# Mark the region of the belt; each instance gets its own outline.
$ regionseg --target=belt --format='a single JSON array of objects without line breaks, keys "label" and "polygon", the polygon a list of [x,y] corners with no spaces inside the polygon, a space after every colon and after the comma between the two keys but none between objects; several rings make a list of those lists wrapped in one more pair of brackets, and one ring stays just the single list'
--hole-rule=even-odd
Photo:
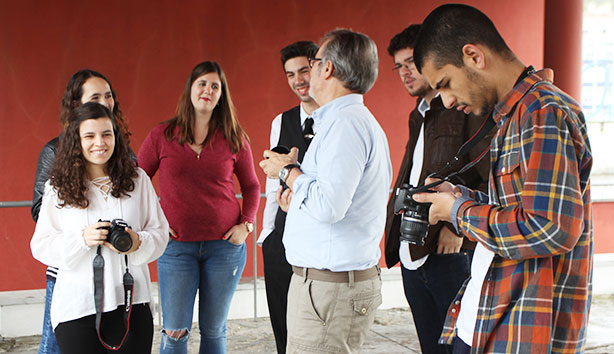
[{"label": "belt", "polygon": [[380,267],[377,265],[368,269],[357,271],[334,272],[329,270],[323,270],[312,268],[307,268],[292,266],[293,272],[297,275],[308,279],[339,283],[350,283],[368,280],[380,275]]}]

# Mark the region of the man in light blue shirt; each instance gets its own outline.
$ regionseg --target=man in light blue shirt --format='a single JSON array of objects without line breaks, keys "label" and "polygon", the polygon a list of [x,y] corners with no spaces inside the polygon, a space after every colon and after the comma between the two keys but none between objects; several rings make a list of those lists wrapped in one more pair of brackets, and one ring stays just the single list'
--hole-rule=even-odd
[{"label": "man in light blue shirt", "polygon": [[268,177],[281,179],[289,188],[283,192],[278,190],[278,204],[288,211],[283,241],[287,258],[294,271],[288,297],[288,352],[329,351],[351,353],[359,350],[381,300],[381,280],[379,274],[380,242],[384,228],[388,195],[392,174],[387,139],[376,119],[364,105],[363,96],[373,85],[377,77],[377,49],[374,42],[366,35],[342,29],[327,33],[318,52],[309,61],[311,68],[310,96],[321,106],[313,114],[315,135],[300,167],[296,163],[297,152],[295,148],[286,156],[267,150],[260,165]]}]

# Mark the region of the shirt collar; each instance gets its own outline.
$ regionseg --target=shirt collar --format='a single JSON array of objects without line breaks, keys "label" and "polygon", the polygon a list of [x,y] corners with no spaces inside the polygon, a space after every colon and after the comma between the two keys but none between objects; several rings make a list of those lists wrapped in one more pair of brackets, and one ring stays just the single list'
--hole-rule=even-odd
[{"label": "shirt collar", "polygon": [[320,123],[328,111],[332,111],[339,110],[345,107],[358,104],[360,105],[364,105],[363,95],[359,94],[349,94],[337,98],[320,107],[312,112],[312,116],[314,120],[314,124],[316,123]]},{"label": "shirt collar", "polygon": [[[423,119],[425,116],[427,111],[429,111],[431,107],[430,106],[428,102],[423,98],[421,98],[417,110],[418,108],[418,112],[422,115]],[[440,96],[439,92],[438,91],[433,98],[434,99]],[[431,102],[432,104],[432,99]]]},{"label": "shirt collar", "polygon": [[543,81],[549,82],[551,83],[553,79],[553,71],[550,69],[544,69],[528,74],[523,80],[519,81],[509,93],[498,103],[496,105],[493,112],[493,119],[497,124],[514,109],[516,105],[536,83]]},{"label": "shirt collar", "polygon": [[303,126],[305,121],[308,117],[310,117],[306,112],[303,106],[303,105],[302,101],[299,106],[300,106],[300,118],[301,126]]}]

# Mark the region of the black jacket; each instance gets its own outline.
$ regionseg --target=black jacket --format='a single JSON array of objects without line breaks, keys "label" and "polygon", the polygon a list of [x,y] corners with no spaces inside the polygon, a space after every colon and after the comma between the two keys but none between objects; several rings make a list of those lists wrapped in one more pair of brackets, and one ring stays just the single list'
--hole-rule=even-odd
[{"label": "black jacket", "polygon": [[31,214],[34,221],[37,222],[43,196],[45,184],[49,178],[49,174],[54,163],[59,143],[59,136],[52,139],[52,140],[45,144],[39,155],[36,171],[33,192],[33,201],[31,209]]}]

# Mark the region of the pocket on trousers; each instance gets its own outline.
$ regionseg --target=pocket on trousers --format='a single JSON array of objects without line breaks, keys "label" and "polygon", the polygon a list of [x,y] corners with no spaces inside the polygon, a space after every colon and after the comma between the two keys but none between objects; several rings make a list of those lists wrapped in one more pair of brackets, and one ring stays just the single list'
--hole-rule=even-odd
[{"label": "pocket on trousers", "polygon": [[313,290],[313,281],[309,279],[308,290],[308,295],[307,299],[310,311],[315,318],[320,321],[323,325],[327,323],[325,321],[324,319],[320,314],[316,308],[314,301]]},{"label": "pocket on trousers", "polygon": [[352,312],[352,317],[350,330],[347,339],[347,345],[353,350],[358,351],[364,342],[368,331],[375,317],[376,309],[382,304],[382,298],[381,293],[379,290],[378,293],[374,293],[363,296],[356,297],[351,300]]},{"label": "pocket on trousers", "polygon": [[355,313],[361,316],[367,316],[374,312],[381,305],[382,301],[382,297],[380,292],[380,294],[375,294],[371,296],[362,298],[352,299],[352,306]]}]

